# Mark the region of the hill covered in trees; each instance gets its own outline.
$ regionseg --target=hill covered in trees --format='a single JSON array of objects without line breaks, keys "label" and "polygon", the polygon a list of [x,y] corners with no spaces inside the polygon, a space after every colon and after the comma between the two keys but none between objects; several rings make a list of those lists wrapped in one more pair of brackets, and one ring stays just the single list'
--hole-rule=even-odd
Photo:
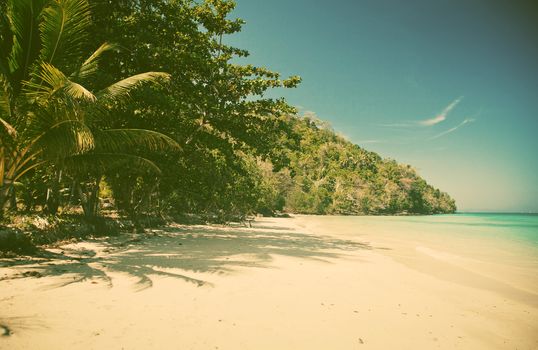
[{"label": "hill covered in trees", "polygon": [[189,213],[221,220],[257,213],[272,214],[279,211],[324,214],[425,214],[453,212],[456,206],[450,196],[431,187],[410,167],[386,160],[343,139],[317,121],[297,116],[297,111],[284,100],[267,97],[266,91],[275,88],[296,88],[301,80],[298,76],[285,77],[264,67],[238,64],[236,58],[249,56],[247,51],[226,44],[226,37],[241,30],[243,20],[230,18],[235,4],[229,0],[178,1],[127,0],[0,0],[0,217],[7,213],[44,213],[55,218],[70,212],[82,212],[85,218],[98,218],[103,209],[112,209],[136,221],[141,217],[178,217]]},{"label": "hill covered in trees", "polygon": [[398,164],[395,160],[383,159],[377,154],[366,150],[340,137],[324,123],[307,117],[302,118],[292,117],[288,121],[293,131],[298,137],[296,146],[289,150],[289,167],[274,173],[270,164],[261,164],[265,169],[264,178],[269,184],[273,198],[269,205],[260,209],[269,211],[273,208],[295,213],[352,215],[375,214],[422,214],[451,213],[456,210],[455,202],[449,195],[427,184],[410,165]]}]

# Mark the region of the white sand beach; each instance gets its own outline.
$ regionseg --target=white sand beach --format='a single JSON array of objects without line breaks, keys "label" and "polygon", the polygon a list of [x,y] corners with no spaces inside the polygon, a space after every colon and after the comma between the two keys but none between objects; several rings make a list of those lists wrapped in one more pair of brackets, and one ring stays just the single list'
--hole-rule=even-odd
[{"label": "white sand beach", "polygon": [[291,218],[259,218],[253,224],[253,228],[239,227],[180,226],[156,232],[154,236],[115,239],[112,243],[97,241],[67,245],[55,251],[59,259],[0,268],[0,324],[5,335],[0,337],[0,349],[379,349],[538,349],[538,256],[514,246],[505,246],[494,240],[481,243],[461,236],[429,235],[383,218],[365,219],[358,226],[355,218],[352,225],[335,218],[299,216]]}]

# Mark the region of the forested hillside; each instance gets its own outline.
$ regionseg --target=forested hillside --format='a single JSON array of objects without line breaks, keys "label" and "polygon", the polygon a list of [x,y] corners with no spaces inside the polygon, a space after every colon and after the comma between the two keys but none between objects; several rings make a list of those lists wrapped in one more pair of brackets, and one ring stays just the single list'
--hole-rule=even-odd
[{"label": "forested hillside", "polygon": [[425,183],[411,167],[400,165],[349,143],[316,121],[298,117],[296,109],[284,100],[265,97],[272,88],[296,88],[301,80],[298,76],[285,77],[264,67],[236,64],[236,58],[249,56],[247,51],[227,45],[226,38],[241,30],[242,20],[233,18],[234,2],[225,0],[192,1],[107,0],[0,0],[0,214],[43,213],[56,217],[66,213],[80,213],[86,218],[100,217],[103,209],[114,210],[136,221],[139,217],[177,217],[190,213],[223,221],[248,214],[287,211],[297,213],[337,214],[441,213],[455,211],[454,200]]},{"label": "forested hillside", "polygon": [[421,214],[450,213],[456,210],[455,202],[445,193],[427,184],[410,165],[399,164],[394,160],[383,159],[377,154],[366,150],[340,137],[323,122],[306,117],[304,118],[290,118],[288,122],[292,127],[293,132],[299,135],[298,147],[290,151],[290,166],[273,174],[270,170],[270,166],[265,163],[265,177],[272,187],[276,189],[273,193],[273,206],[286,211],[295,213],[352,215],[361,214]]}]

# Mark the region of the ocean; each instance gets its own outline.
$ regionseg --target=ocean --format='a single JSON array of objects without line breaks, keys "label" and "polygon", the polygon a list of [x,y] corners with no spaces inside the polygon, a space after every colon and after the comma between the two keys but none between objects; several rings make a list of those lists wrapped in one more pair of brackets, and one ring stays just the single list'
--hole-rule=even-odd
[{"label": "ocean", "polygon": [[315,216],[317,223],[325,229],[333,228],[347,234],[354,233],[358,234],[379,233],[395,235],[408,235],[412,237],[417,234],[422,236],[427,235],[435,236],[442,235],[447,237],[455,237],[471,239],[481,239],[498,240],[517,244],[538,246],[538,214],[510,213],[457,213],[455,214],[420,216]]}]

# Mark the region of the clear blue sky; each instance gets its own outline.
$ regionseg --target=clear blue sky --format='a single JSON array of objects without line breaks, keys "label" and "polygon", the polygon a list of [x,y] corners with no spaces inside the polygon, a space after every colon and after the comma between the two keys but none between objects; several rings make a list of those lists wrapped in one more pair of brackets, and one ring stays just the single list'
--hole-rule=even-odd
[{"label": "clear blue sky", "polygon": [[459,210],[488,211],[538,211],[538,7],[535,1],[467,0],[332,0],[238,0],[234,15],[247,21],[241,33],[226,38],[226,42],[250,51],[251,55],[245,62],[267,67],[287,75],[301,75],[303,82],[298,89],[277,92],[305,113],[314,113],[351,141],[380,154],[414,166],[429,183],[451,194],[456,199]]}]

